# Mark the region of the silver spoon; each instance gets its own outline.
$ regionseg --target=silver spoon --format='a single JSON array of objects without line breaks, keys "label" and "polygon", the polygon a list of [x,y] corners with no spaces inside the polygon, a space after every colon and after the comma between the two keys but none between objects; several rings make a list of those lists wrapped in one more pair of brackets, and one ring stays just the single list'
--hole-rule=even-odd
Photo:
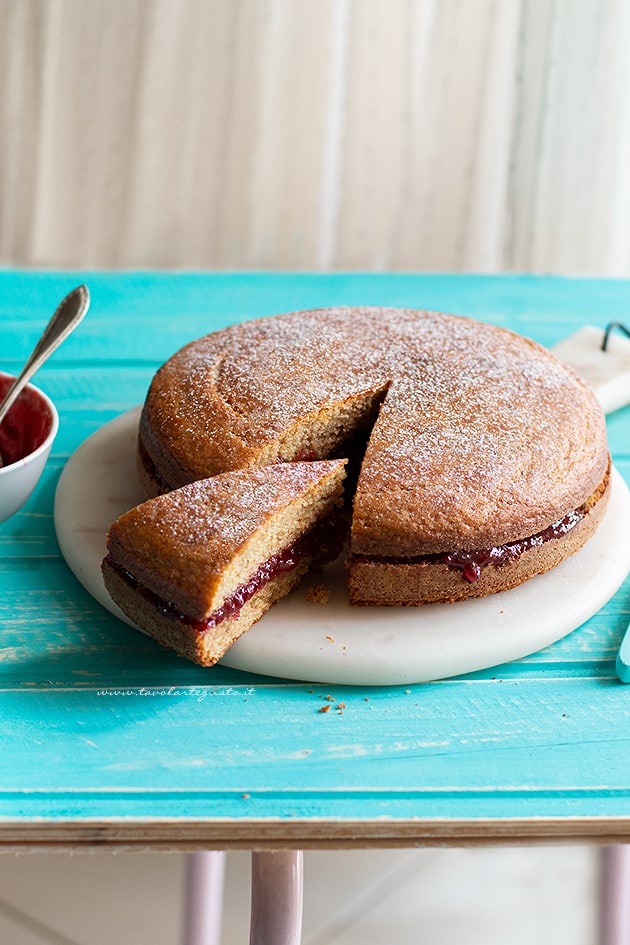
[{"label": "silver spoon", "polygon": [[[79,285],[68,294],[61,302],[54,313],[20,374],[10,387],[0,405],[0,424],[23,389],[33,375],[45,361],[69,335],[80,322],[87,312],[90,302],[89,289],[84,285]],[[0,454],[0,467],[3,459]]]}]

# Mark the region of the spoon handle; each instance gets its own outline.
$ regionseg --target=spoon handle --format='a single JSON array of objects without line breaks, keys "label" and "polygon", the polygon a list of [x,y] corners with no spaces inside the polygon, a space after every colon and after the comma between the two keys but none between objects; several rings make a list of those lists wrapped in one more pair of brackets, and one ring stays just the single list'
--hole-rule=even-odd
[{"label": "spoon handle", "polygon": [[49,322],[21,372],[9,389],[4,399],[0,405],[0,424],[25,385],[46,359],[68,336],[84,317],[88,309],[90,301],[89,291],[86,285],[79,285],[68,294],[60,303]]}]

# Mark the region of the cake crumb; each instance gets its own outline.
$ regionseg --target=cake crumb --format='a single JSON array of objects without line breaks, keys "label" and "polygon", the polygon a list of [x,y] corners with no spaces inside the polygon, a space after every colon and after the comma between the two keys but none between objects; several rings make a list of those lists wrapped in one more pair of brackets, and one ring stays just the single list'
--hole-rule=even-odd
[{"label": "cake crumb", "polygon": [[325,713],[329,711],[330,710],[330,706],[329,704],[327,705],[321,706],[318,710],[319,713]]},{"label": "cake crumb", "polygon": [[305,600],[309,602],[320,604],[328,604],[330,600],[330,590],[325,585],[320,583],[313,586],[308,589],[305,594]]}]

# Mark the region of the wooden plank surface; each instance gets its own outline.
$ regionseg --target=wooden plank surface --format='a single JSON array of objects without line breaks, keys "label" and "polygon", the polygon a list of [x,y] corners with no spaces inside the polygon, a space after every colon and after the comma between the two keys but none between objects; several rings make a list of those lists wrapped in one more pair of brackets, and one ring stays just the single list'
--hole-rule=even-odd
[{"label": "wooden plank surface", "polygon": [[[208,671],[187,663],[111,617],[81,588],[59,555],[51,516],[55,486],[66,459],[92,431],[142,399],[155,368],[183,343],[214,328],[245,318],[316,305],[366,303],[433,307],[486,319],[551,344],[586,322],[602,325],[630,311],[630,282],[492,277],[258,274],[38,273],[0,272],[0,368],[17,370],[62,293],[81,280],[90,286],[93,304],[85,322],[37,378],[60,408],[61,429],[42,481],[26,507],[0,530],[0,842],[6,846],[94,844],[177,846],[354,845],[503,842],[568,839],[606,842],[630,836],[630,690],[614,678],[614,656],[630,614],[630,580],[589,623],[549,648],[520,661],[462,678],[406,687],[365,688],[314,685],[251,675],[220,667]],[[609,417],[610,443],[618,469],[630,482],[630,409]],[[318,711],[330,695],[330,712]]]}]

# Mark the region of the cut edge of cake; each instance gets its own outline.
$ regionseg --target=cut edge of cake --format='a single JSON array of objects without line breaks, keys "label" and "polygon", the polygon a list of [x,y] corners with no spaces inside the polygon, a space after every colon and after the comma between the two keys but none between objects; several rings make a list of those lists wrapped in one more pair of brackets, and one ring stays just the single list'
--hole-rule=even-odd
[{"label": "cut edge of cake", "polygon": [[238,450],[232,448],[230,463],[223,466],[212,463],[204,468],[203,476],[178,465],[171,456],[168,464],[172,481],[167,481],[157,470],[150,445],[156,453],[160,452],[159,444],[153,442],[145,411],[141,416],[137,448],[137,471],[143,493],[148,498],[169,492],[199,478],[213,477],[228,471],[256,466],[267,466],[280,462],[315,461],[349,457],[350,464],[359,463],[381,406],[391,383],[387,380],[334,402],[325,404],[294,423],[279,436],[262,434],[252,437],[253,443],[240,442]]}]

